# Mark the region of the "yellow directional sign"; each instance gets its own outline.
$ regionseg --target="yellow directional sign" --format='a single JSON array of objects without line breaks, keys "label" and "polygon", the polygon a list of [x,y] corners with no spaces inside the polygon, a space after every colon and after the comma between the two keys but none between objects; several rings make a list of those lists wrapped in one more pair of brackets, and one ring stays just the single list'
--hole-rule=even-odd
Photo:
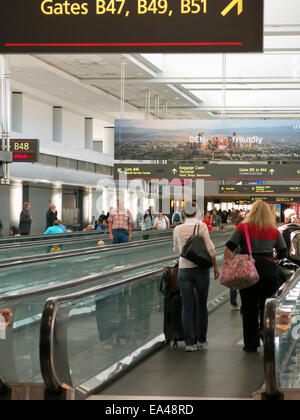
[{"label": "yellow directional sign", "polygon": [[238,8],[238,10],[237,12],[239,16],[242,12],[243,14],[243,0],[232,0],[230,4],[220,13],[224,16],[226,16],[237,4]]}]

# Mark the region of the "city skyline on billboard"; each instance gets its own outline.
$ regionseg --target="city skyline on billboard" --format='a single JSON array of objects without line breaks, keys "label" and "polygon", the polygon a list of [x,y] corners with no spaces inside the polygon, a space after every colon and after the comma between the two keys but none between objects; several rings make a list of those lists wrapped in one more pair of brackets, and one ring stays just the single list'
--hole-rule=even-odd
[{"label": "city skyline on billboard", "polygon": [[277,160],[300,161],[300,120],[167,120],[115,120],[115,160],[147,160],[192,161],[199,160],[222,161],[254,161]]}]

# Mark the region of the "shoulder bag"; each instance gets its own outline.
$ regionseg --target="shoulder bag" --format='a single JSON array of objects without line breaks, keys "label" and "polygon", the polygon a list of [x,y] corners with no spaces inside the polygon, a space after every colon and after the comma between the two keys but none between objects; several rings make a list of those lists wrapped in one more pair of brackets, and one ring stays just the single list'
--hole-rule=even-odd
[{"label": "shoulder bag", "polygon": [[[187,241],[182,250],[181,257],[189,261],[202,268],[207,269],[211,268],[213,265],[213,260],[206,247],[204,239],[200,234],[200,225],[196,223],[193,234]],[[197,229],[197,234],[195,233]]]},{"label": "shoulder bag", "polygon": [[239,255],[231,259],[224,261],[222,269],[221,280],[221,284],[233,290],[242,290],[253,286],[259,282],[259,276],[255,266],[255,262],[252,255],[252,250],[250,238],[247,224],[245,224],[245,233],[248,249],[250,255],[244,254]]}]

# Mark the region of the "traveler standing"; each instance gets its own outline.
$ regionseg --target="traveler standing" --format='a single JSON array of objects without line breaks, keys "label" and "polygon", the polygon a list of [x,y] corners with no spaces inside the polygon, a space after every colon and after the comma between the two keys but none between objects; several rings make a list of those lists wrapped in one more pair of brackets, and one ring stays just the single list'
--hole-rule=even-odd
[{"label": "traveler standing", "polygon": [[56,207],[55,205],[51,203],[49,206],[49,209],[46,214],[46,229],[53,226],[55,221],[57,220],[57,212]]},{"label": "traveler standing", "polygon": [[152,228],[154,220],[150,210],[147,210],[144,216],[144,218],[143,222],[145,230],[152,230]]},{"label": "traveler standing", "polygon": [[[179,264],[179,283],[182,299],[182,316],[185,339],[186,352],[190,352],[207,348],[208,344],[207,340],[208,322],[208,310],[207,305],[210,281],[210,270],[206,268],[202,268],[180,256]],[[184,212],[184,224],[176,227],[174,231],[174,250],[176,254],[181,255],[183,249],[187,241],[193,234],[195,227],[199,226],[199,234],[204,240],[206,248],[213,260],[216,281],[219,276],[219,272],[216,259],[215,247],[210,238],[207,226],[202,222],[199,223],[199,218],[197,214],[197,210],[196,203],[187,201]],[[197,296],[197,320],[195,324],[195,291]]]},{"label": "traveler standing", "polygon": [[20,234],[26,236],[26,235],[30,235],[30,231],[33,217],[30,214],[30,212],[31,206],[29,202],[25,202],[24,205],[23,210],[20,215],[19,228]]},{"label": "traveler standing", "polygon": [[183,223],[183,221],[182,214],[178,211],[180,210],[176,210],[172,217],[172,225],[178,226],[179,225]]},{"label": "traveler standing", "polygon": [[203,220],[203,221],[207,226],[209,232],[212,232],[213,230],[213,218],[210,212],[207,212]]},{"label": "traveler standing", "polygon": [[113,244],[127,243],[131,241],[132,221],[132,217],[130,212],[127,208],[126,210],[123,203],[121,200],[117,200],[117,207],[115,210],[111,210],[110,215],[108,220],[109,224],[110,239],[113,241]]},{"label": "traveler standing", "polygon": [[170,222],[167,216],[163,215],[162,211],[159,211],[157,216],[154,222],[153,229],[162,230],[166,230],[170,228]]},{"label": "traveler standing", "polygon": [[220,231],[222,228],[222,220],[220,216],[215,209],[213,212],[212,219],[213,217],[213,227],[218,228],[219,228]]},{"label": "traveler standing", "polygon": [[245,346],[243,350],[251,353],[255,353],[260,345],[261,330],[263,329],[264,321],[264,309],[266,300],[272,296],[277,290],[280,279],[278,267],[272,253],[276,249],[279,259],[287,257],[287,248],[284,240],[276,226],[273,214],[268,204],[262,201],[258,201],[253,205],[252,209],[243,222],[239,224],[229,240],[226,244],[224,259],[229,259],[233,257],[233,253],[240,245],[242,254],[249,254],[245,231],[245,224],[247,224],[255,263],[260,279],[258,283],[251,287],[240,291],[242,303],[243,313],[244,342]]},{"label": "traveler standing", "polygon": [[[297,219],[297,215],[295,210],[293,209],[287,209],[284,213],[284,217],[285,225],[279,227],[279,231],[280,231],[286,243],[290,257],[291,261],[299,265],[300,261],[300,254],[296,255],[296,251],[298,248],[298,246],[294,246],[294,254],[295,252],[294,259],[291,252],[292,250],[292,243],[294,238],[295,232],[298,238],[300,227],[299,221]],[[299,259],[295,259],[298,257]]]},{"label": "traveler standing", "polygon": [[4,236],[2,235],[3,225],[0,219],[0,237]]}]

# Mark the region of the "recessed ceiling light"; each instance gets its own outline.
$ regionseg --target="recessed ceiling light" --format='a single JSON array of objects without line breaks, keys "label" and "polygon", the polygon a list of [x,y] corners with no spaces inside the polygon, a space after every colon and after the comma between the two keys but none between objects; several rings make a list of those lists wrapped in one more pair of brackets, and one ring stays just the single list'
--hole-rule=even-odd
[{"label": "recessed ceiling light", "polygon": [[58,89],[61,90],[61,91],[65,89],[61,87]]},{"label": "recessed ceiling light", "polygon": [[82,97],[83,101],[84,100],[88,99],[86,97]]}]

